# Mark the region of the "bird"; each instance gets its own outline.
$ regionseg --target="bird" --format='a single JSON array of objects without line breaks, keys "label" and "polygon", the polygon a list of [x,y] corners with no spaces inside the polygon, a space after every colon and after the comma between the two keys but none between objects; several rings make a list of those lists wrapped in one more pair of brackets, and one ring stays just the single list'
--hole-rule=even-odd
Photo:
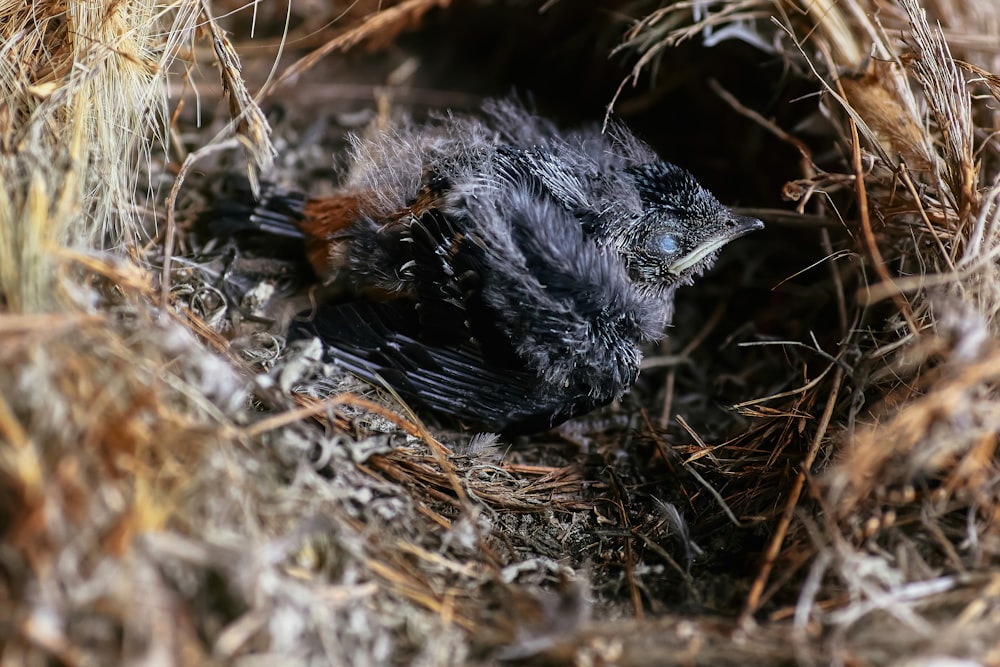
[{"label": "bird", "polygon": [[405,119],[388,128],[350,137],[346,172],[334,195],[315,198],[268,183],[257,201],[229,202],[211,209],[206,216],[209,234],[254,237],[294,243],[327,295],[317,307],[296,317],[289,325],[288,340],[320,338],[326,360],[374,385],[387,387],[415,408],[497,433],[524,434],[543,431],[621,398],[637,380],[644,345],[661,340],[673,316],[675,292],[710,268],[724,245],[764,226],[759,219],[735,214],[684,169],[662,159],[622,123],[563,130],[513,98],[488,100],[477,113],[442,113],[422,122]]}]

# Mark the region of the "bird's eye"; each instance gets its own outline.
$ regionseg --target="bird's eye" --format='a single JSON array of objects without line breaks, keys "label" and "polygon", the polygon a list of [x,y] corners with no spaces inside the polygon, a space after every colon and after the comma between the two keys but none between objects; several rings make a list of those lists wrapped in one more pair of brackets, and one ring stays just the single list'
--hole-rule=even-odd
[{"label": "bird's eye", "polygon": [[673,236],[665,234],[659,234],[651,237],[648,242],[648,247],[657,254],[666,255],[671,255],[677,252],[679,247],[677,241]]}]

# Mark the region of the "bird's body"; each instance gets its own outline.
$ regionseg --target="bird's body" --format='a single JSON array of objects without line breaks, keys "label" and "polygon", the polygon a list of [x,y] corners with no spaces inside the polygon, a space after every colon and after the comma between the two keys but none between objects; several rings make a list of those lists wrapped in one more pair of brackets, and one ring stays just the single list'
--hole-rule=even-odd
[{"label": "bird's body", "polygon": [[684,170],[664,162],[623,128],[604,134],[595,129],[565,134],[511,102],[494,102],[485,107],[486,119],[445,117],[425,126],[406,126],[353,141],[350,170],[338,196],[312,200],[290,192],[272,191],[248,215],[218,214],[209,226],[302,238],[310,265],[336,296],[291,326],[290,337],[319,336],[330,360],[372,383],[389,385],[408,402],[501,432],[540,431],[620,397],[637,379],[642,344],[660,338],[672,315],[674,291],[709,267],[721,245],[762,225],[758,221],[733,215]]}]

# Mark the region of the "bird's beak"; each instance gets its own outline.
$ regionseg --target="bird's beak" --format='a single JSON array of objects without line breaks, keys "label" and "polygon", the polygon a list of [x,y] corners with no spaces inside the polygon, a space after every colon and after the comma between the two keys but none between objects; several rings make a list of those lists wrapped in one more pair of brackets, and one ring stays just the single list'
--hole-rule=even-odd
[{"label": "bird's beak", "polygon": [[734,224],[733,229],[727,240],[730,241],[745,235],[751,232],[760,230],[764,228],[764,224],[761,220],[747,216],[733,215],[732,220]]},{"label": "bird's beak", "polygon": [[697,264],[733,240],[757,230],[763,229],[764,225],[761,220],[746,216],[733,215],[731,219],[732,225],[728,227],[725,233],[717,237],[708,240],[667,267],[670,274],[679,275]]}]

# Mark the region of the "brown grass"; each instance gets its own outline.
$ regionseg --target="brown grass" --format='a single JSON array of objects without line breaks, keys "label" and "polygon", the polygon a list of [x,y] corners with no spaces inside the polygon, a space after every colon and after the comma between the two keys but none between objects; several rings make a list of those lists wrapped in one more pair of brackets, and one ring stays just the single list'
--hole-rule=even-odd
[{"label": "brown grass", "polygon": [[[426,107],[476,96],[409,84],[429,33],[414,31],[473,6],[429,0],[291,9],[262,4],[253,41],[245,11],[221,23],[236,3],[71,2],[0,6],[0,382],[0,660],[5,664],[248,664],[281,660],[338,664],[491,664],[510,658],[564,664],[932,664],[947,657],[999,665],[1000,434],[1000,158],[996,145],[1000,12],[990,0],[875,0],[601,4],[619,36],[616,54],[633,68],[618,91],[621,106],[667,113],[682,67],[718,67],[710,58],[680,60],[693,42],[747,41],[775,74],[774,93],[741,96],[696,70],[712,97],[789,151],[785,209],[757,207],[773,235],[754,250],[732,249],[737,262],[682,298],[688,309],[628,403],[526,443],[430,429],[390,398],[346,381],[322,400],[289,391],[321,365],[307,345],[286,350],[279,333],[247,315],[225,281],[227,250],[186,235],[186,223],[234,162],[242,169],[313,188],[347,126],[385,123],[407,99]],[[514,42],[556,67],[559,40],[529,41]],[[734,139],[732,161],[759,159],[752,142]],[[708,119],[690,132],[709,137],[726,129]],[[285,105],[289,118],[263,113],[261,99]],[[258,296],[281,281],[271,276],[248,290]],[[574,22],[563,35],[570,44],[583,28]],[[809,108],[794,125],[785,111]],[[392,61],[388,74],[366,59]],[[443,30],[433,40],[460,40]]]}]

